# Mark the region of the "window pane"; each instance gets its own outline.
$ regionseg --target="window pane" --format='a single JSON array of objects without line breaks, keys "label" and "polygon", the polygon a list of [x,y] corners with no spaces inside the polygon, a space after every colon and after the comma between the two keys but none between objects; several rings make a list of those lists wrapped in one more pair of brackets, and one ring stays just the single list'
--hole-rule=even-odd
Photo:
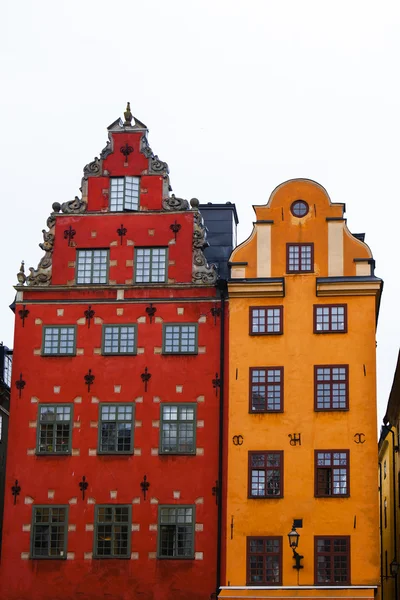
[{"label": "window pane", "polygon": [[160,449],[161,453],[172,453],[191,454],[195,452],[195,405],[161,405],[161,445]]},{"label": "window pane", "polygon": [[247,563],[247,568],[248,574],[247,581],[248,585],[253,585],[260,586],[267,585],[281,585],[281,538],[269,538],[248,538]]},{"label": "window pane", "polygon": [[77,250],[77,267],[76,280],[77,284],[98,284],[107,283],[108,275],[108,250]]},{"label": "window pane", "polygon": [[135,283],[142,283],[144,282],[149,283],[166,282],[166,272],[167,248],[137,248],[135,252],[136,261],[135,278]]},{"label": "window pane", "polygon": [[75,352],[75,327],[71,326],[66,326],[64,327],[44,327],[43,344],[43,354],[48,355],[73,355]]},{"label": "window pane", "polygon": [[160,507],[159,517],[160,523],[159,555],[162,557],[189,557],[193,555],[194,551],[193,526],[193,507],[182,507],[178,506],[173,508],[165,507]]},{"label": "window pane", "polygon": [[133,449],[133,405],[110,404],[100,406],[100,420],[99,427],[100,431],[99,446],[100,453],[130,453]]},{"label": "window pane", "polygon": [[251,371],[251,412],[259,412],[278,411],[282,410],[282,372],[281,368],[276,368],[259,369],[253,368]]},{"label": "window pane", "polygon": [[32,556],[36,558],[61,558],[65,557],[66,528],[67,526],[67,509],[64,507],[33,507],[32,553]]},{"label": "window pane", "polygon": [[181,354],[188,353],[197,353],[197,325],[181,324],[183,325],[164,325],[164,336],[163,353],[177,353]]},{"label": "window pane", "polygon": [[103,354],[131,354],[135,353],[135,342],[136,328],[134,325],[130,326],[126,325],[117,325],[113,326],[104,326],[103,331]]},{"label": "window pane", "polygon": [[70,453],[72,427],[71,429],[72,410],[72,406],[58,405],[40,405],[38,417],[38,438],[37,453]]},{"label": "window pane", "polygon": [[131,506],[114,505],[112,506],[98,506],[96,509],[96,524],[95,555],[98,557],[128,557],[130,550],[130,528]]}]

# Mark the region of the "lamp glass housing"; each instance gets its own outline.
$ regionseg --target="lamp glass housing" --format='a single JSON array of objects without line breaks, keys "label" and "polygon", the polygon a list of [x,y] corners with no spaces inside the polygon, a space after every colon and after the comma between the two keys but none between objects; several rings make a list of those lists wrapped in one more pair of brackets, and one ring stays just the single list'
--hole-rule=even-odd
[{"label": "lamp glass housing", "polygon": [[288,536],[289,544],[291,548],[295,549],[298,547],[298,543],[300,535],[296,530],[294,527],[293,527],[291,531],[288,534]]}]

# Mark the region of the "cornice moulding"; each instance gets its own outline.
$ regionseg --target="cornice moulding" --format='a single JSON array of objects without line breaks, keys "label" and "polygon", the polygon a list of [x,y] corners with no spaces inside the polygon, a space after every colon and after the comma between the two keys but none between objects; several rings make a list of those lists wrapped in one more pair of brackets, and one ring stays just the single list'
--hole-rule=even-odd
[{"label": "cornice moulding", "polygon": [[269,279],[239,280],[230,280],[228,283],[228,293],[230,298],[239,297],[246,297],[250,298],[261,297],[285,297],[285,291],[284,278]]}]

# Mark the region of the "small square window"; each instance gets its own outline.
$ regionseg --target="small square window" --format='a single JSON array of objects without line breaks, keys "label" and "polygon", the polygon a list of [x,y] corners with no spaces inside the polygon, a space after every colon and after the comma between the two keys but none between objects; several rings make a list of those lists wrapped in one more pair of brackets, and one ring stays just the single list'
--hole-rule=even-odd
[{"label": "small square window", "polygon": [[44,506],[33,506],[33,518],[31,540],[31,558],[36,559],[67,559],[67,553],[68,510],[68,506],[55,506],[48,505]]},{"label": "small square window", "polygon": [[315,571],[316,585],[350,585],[350,536],[345,536],[341,537],[335,536],[323,537],[315,536]]},{"label": "small square window", "polygon": [[278,412],[283,412],[283,367],[254,367],[250,369],[250,394],[249,411],[253,413]]},{"label": "small square window", "polygon": [[167,248],[136,248],[135,253],[135,283],[163,283],[167,281]]},{"label": "small square window", "polygon": [[70,454],[71,450],[72,426],[73,405],[67,404],[39,404],[39,412],[37,434],[37,454]]},{"label": "small square window", "polygon": [[347,305],[314,305],[314,333],[347,333]]},{"label": "small square window", "polygon": [[103,325],[103,348],[102,350],[103,354],[121,355],[132,354],[136,354],[136,325]]},{"label": "small square window", "polygon": [[99,453],[104,454],[131,454],[133,450],[134,409],[134,404],[123,404],[112,403],[108,404],[101,404],[99,410]]},{"label": "small square window", "polygon": [[259,499],[272,498],[274,499],[283,497],[283,451],[269,451],[267,452],[249,452],[249,490],[248,492],[249,498],[255,498]]},{"label": "small square window", "polygon": [[314,244],[287,244],[287,273],[314,272]]},{"label": "small square window", "polygon": [[197,354],[198,350],[197,341],[197,324],[169,324],[163,326],[163,354]]},{"label": "small square window", "polygon": [[108,283],[109,250],[102,249],[104,250],[98,249],[94,250],[77,250],[77,260],[76,283],[79,284],[104,284]]},{"label": "small square window", "polygon": [[95,525],[94,558],[130,558],[131,532],[131,505],[97,505],[95,508]]},{"label": "small square window", "polygon": [[75,355],[76,349],[76,326],[45,326],[43,329],[43,347],[42,354],[47,355],[62,356]]},{"label": "small square window", "polygon": [[139,209],[140,178],[138,177],[126,176],[128,177],[115,177],[110,179],[110,211],[114,212],[119,211],[130,210],[134,211]]},{"label": "small square window", "polygon": [[349,496],[349,450],[343,450],[333,451],[325,450],[317,450],[315,453],[315,497],[330,497]]},{"label": "small square window", "polygon": [[319,365],[314,367],[315,371],[315,411],[341,410],[348,410],[348,365]]},{"label": "small square window", "polygon": [[265,307],[250,307],[250,334],[252,335],[283,334],[283,306],[267,306]]},{"label": "small square window", "polygon": [[196,404],[161,404],[161,411],[160,438],[160,454],[195,454],[195,443],[196,411]]},{"label": "small square window", "polygon": [[247,585],[252,586],[271,586],[282,585],[282,537],[247,537]]},{"label": "small square window", "polygon": [[181,558],[194,559],[194,540],[195,506],[173,505],[175,506],[159,506],[159,527],[158,558],[170,558],[171,559]]}]

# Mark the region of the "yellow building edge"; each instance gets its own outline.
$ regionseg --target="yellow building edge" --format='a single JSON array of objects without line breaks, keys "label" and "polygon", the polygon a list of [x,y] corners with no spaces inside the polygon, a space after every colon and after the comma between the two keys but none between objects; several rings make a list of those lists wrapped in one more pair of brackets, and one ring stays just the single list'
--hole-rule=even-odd
[{"label": "yellow building edge", "polygon": [[377,592],[377,586],[348,586],[344,587],[334,586],[290,586],[274,587],[242,586],[230,586],[228,587],[222,587],[218,598],[231,599],[261,599],[265,598],[284,599],[300,598],[305,599],[328,599],[332,600],[341,599],[355,600],[364,599],[375,599]]}]

